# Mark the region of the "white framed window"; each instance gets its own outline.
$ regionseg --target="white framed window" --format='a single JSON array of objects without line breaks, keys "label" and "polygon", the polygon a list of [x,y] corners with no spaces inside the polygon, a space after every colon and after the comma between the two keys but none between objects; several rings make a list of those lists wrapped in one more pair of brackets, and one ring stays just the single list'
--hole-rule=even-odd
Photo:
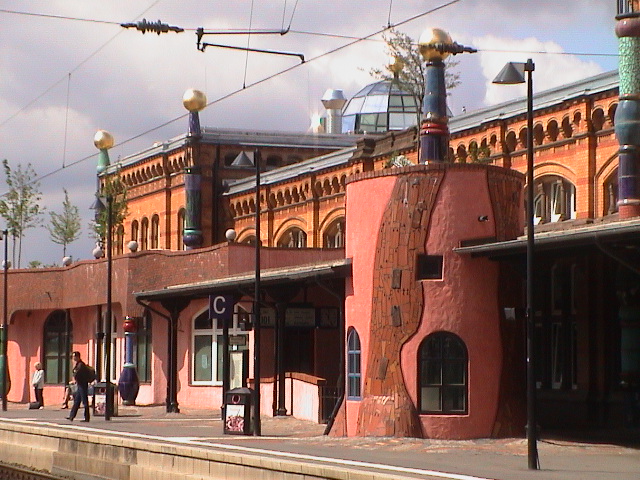
[{"label": "white framed window", "polygon": [[560,177],[551,175],[543,177],[535,181],[534,208],[534,224],[551,223],[559,222],[576,218],[576,198],[574,185],[568,181]]},{"label": "white framed window", "polygon": [[[221,319],[210,319],[208,308],[194,317],[192,327],[192,357],[191,382],[195,385],[222,385],[223,377],[223,327]],[[238,318],[242,315],[234,314],[232,323],[229,327],[229,338],[234,337],[233,345],[230,347],[230,351],[240,350],[248,345],[248,335],[239,325]]]}]

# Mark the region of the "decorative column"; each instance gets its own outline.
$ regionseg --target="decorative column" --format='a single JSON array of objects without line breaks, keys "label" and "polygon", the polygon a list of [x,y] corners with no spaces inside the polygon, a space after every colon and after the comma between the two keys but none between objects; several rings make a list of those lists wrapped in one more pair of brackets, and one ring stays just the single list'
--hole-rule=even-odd
[{"label": "decorative column", "polygon": [[640,216],[640,0],[634,0],[630,1],[617,1],[618,10],[617,21],[615,31],[619,39],[619,102],[615,117],[615,132],[620,145],[619,152],[618,183],[619,193],[618,202],[620,219]]},{"label": "decorative column", "polygon": [[183,234],[183,243],[189,248],[196,248],[202,246],[203,240],[201,226],[201,170],[197,164],[198,160],[196,153],[199,141],[202,136],[198,112],[206,106],[207,100],[205,94],[199,90],[188,89],[183,96],[183,105],[189,112],[189,129],[186,142],[187,154],[192,158],[184,172],[184,180],[186,200],[186,207],[185,224]]},{"label": "decorative column", "polygon": [[105,172],[110,165],[110,161],[109,157],[108,150],[113,147],[114,143],[114,138],[108,131],[104,130],[98,130],[94,137],[94,145],[100,150],[97,165],[97,172],[98,176]]},{"label": "decorative column", "polygon": [[125,353],[124,364],[118,384],[118,389],[124,405],[135,405],[135,401],[138,393],[140,384],[136,369],[133,360],[133,353],[135,345],[137,330],[136,317],[126,316],[123,326],[125,334]]},{"label": "decorative column", "polygon": [[432,162],[445,162],[448,154],[449,135],[446,96],[445,69],[444,61],[448,56],[466,52],[475,53],[475,49],[463,46],[453,42],[449,34],[443,30],[435,28],[425,30],[419,40],[419,51],[426,63],[425,68],[425,88],[422,109],[422,122],[420,130],[420,147],[419,162],[425,164]]}]

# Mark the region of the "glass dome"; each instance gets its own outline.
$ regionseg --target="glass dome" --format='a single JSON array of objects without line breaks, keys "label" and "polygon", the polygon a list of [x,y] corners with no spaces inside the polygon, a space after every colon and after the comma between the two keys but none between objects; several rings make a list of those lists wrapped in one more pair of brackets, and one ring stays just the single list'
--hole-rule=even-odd
[{"label": "glass dome", "polygon": [[409,92],[401,90],[400,85],[394,81],[380,81],[367,86],[354,95],[343,108],[342,133],[377,133],[392,130],[403,130],[417,124],[419,106],[414,98]]}]

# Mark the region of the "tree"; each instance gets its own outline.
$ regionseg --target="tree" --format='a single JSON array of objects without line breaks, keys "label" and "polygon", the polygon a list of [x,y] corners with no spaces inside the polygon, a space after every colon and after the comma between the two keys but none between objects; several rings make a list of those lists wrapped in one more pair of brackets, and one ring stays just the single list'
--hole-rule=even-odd
[{"label": "tree", "polygon": [[[110,196],[113,200],[112,207],[112,234],[116,231],[119,226],[122,225],[128,213],[127,204],[127,191],[125,185],[118,176],[108,180],[102,185],[100,196],[106,198]],[[95,220],[91,222],[91,228],[94,238],[98,241],[103,242],[106,237],[107,230],[107,206],[105,201],[105,209],[97,211]]]},{"label": "tree", "polygon": [[[417,106],[421,106],[424,93],[424,86],[425,64],[423,59],[417,48],[417,43],[409,35],[392,28],[388,34],[383,34],[383,38],[386,44],[386,52],[392,57],[400,60],[404,66],[397,76],[391,71],[389,65],[384,69],[376,68],[370,69],[370,74],[379,80],[397,81],[401,89],[412,94]],[[459,74],[452,70],[460,63],[449,56],[445,61],[445,83],[448,90],[455,88],[460,84]],[[421,108],[418,108],[418,126],[419,124]]]},{"label": "tree", "polygon": [[67,245],[78,239],[81,231],[81,222],[78,207],[71,204],[67,190],[63,189],[64,193],[63,210],[61,214],[54,212],[50,212],[50,224],[45,227],[49,231],[51,240],[55,243],[63,246],[63,257],[66,256],[66,251]]},{"label": "tree", "polygon": [[37,176],[30,162],[24,169],[19,164],[17,170],[12,170],[6,158],[2,162],[5,174],[5,181],[9,190],[0,201],[0,216],[5,219],[7,229],[13,240],[12,251],[12,257],[14,265],[16,264],[16,242],[17,244],[17,267],[20,269],[22,240],[27,229],[32,228],[39,224],[41,220],[41,215],[45,209],[39,205],[41,194],[39,190],[39,184],[36,180]]}]

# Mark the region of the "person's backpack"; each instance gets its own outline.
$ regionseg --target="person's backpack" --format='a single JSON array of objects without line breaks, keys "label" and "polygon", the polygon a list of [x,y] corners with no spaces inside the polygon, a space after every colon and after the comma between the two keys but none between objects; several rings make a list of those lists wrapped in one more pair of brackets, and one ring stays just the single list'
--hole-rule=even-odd
[{"label": "person's backpack", "polygon": [[94,382],[97,378],[97,376],[95,368],[91,366],[87,365],[85,365],[86,369],[86,374],[87,382],[90,383]]},{"label": "person's backpack", "polygon": [[97,375],[95,369],[87,364],[83,364],[80,369],[76,375],[78,382],[87,383],[91,383],[97,379]]}]

